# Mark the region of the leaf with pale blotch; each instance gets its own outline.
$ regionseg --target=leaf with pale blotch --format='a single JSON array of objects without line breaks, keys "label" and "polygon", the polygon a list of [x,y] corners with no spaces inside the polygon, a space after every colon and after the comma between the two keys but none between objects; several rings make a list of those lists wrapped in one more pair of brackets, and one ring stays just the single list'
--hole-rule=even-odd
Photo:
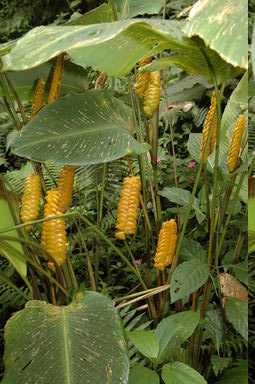
[{"label": "leaf with pale blotch", "polygon": [[100,384],[104,383],[119,384],[126,384],[128,380],[129,361],[127,349],[118,313],[109,298],[94,292],[84,292],[77,295],[75,300],[68,306],[59,307],[39,301],[31,301],[27,303],[25,309],[15,314],[7,323],[5,327],[5,375],[2,381],[3,384],[12,384],[16,383],[23,384],[45,383],[64,384]]},{"label": "leaf with pale blotch", "polygon": [[92,90],[87,92],[75,95],[68,95],[56,101],[45,107],[25,126],[23,135],[14,140],[13,147],[15,154],[37,161],[52,161],[59,164],[78,165],[95,164],[110,161],[135,153],[139,154],[147,151],[147,147],[136,141],[133,137],[133,122],[131,109],[123,102],[115,98],[108,91]]},{"label": "leaf with pale blotch", "polygon": [[204,40],[207,46],[219,53],[225,61],[236,67],[248,68],[248,23],[247,0],[198,0],[191,10],[189,16],[189,20],[184,29],[185,33],[190,37],[194,36],[198,36]]},{"label": "leaf with pale blotch", "polygon": [[[9,54],[4,55],[2,59],[3,64],[2,71],[13,70],[25,70],[40,65],[63,52],[67,52],[75,63],[85,66],[91,66],[95,69],[113,76],[122,76],[128,74],[139,60],[145,56],[153,56],[165,49],[171,49],[178,53],[170,57],[168,65],[177,64],[190,72],[205,76],[209,80],[210,74],[207,62],[199,47],[193,40],[186,37],[182,31],[184,21],[148,19],[130,19],[114,22],[83,26],[55,26],[39,27],[32,30],[18,41],[16,45]],[[218,82],[237,76],[242,69],[234,67],[227,63],[213,50],[205,48],[215,72]]]}]

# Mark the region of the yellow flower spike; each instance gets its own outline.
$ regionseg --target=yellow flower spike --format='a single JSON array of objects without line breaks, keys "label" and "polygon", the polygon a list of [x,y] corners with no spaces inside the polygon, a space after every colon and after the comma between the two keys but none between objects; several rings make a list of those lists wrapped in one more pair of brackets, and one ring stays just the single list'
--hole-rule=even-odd
[{"label": "yellow flower spike", "polygon": [[39,112],[39,110],[42,108],[44,100],[44,96],[45,82],[43,78],[40,78],[37,83],[32,103],[30,120],[31,119]]},{"label": "yellow flower spike", "polygon": [[[20,214],[21,220],[24,223],[38,219],[40,209],[41,195],[41,186],[40,177],[31,173],[26,179],[24,185],[24,192],[22,200],[22,206]],[[26,232],[29,232],[31,230],[32,226],[25,227]]]},{"label": "yellow flower spike", "polygon": [[227,164],[229,172],[233,172],[236,168],[238,164],[239,155],[241,143],[242,138],[244,130],[246,124],[246,120],[244,116],[240,114],[234,127],[230,144],[228,154],[227,160]]},{"label": "yellow flower spike", "polygon": [[55,67],[52,80],[51,83],[51,85],[48,97],[48,104],[49,104],[57,98],[59,94],[62,77],[64,62],[64,52],[57,57],[57,58]]},{"label": "yellow flower spike", "polygon": [[[137,71],[135,87],[135,91],[138,96],[143,96],[143,95],[147,88],[149,83],[150,77],[150,73],[151,72],[147,71],[143,73]],[[152,58],[150,57],[146,59],[140,61],[138,69],[148,64],[152,61]]]},{"label": "yellow flower spike", "polygon": [[[45,247],[49,253],[53,256],[58,266],[60,266],[66,261],[67,239],[65,226],[65,222],[64,218],[57,218],[59,219],[52,220],[45,222],[45,232],[46,236]],[[49,261],[47,266],[55,272],[55,267],[53,262]],[[61,212],[57,212],[56,214],[61,214]]]},{"label": "yellow flower spike", "polygon": [[60,195],[59,204],[59,208],[62,212],[66,212],[67,206],[71,203],[72,199],[72,194],[74,179],[76,167],[74,166],[65,166],[61,171],[59,176],[58,185],[57,189]]},{"label": "yellow flower spike", "polygon": [[160,73],[157,71],[153,71],[155,72],[150,72],[150,75],[149,84],[145,93],[144,102],[144,112],[148,115],[149,115],[155,110],[156,110],[159,104],[161,91],[160,77]]},{"label": "yellow flower spike", "polygon": [[[216,99],[215,92],[213,92],[211,99],[211,104],[207,115],[205,121],[203,129],[202,142],[201,140],[200,153],[199,159],[201,162],[207,140],[211,125],[216,109]],[[217,133],[217,118],[216,118],[214,123],[213,130],[210,140],[208,149],[207,150],[204,160],[204,162],[206,162],[209,156],[213,151],[215,145]]]},{"label": "yellow flower spike", "polygon": [[154,265],[156,269],[165,270],[166,266],[171,265],[175,253],[177,238],[177,226],[176,221],[172,219],[163,223],[159,235],[158,244],[156,254],[154,260]]},{"label": "yellow flower spike", "polygon": [[[66,258],[67,240],[65,226],[65,222],[64,218],[53,219],[55,220],[44,221],[43,223],[41,241],[41,246],[45,248],[54,258],[59,266],[65,262]],[[44,218],[48,218],[54,216],[62,214],[63,212],[59,210],[60,193],[56,190],[52,190],[47,192],[46,198],[46,203],[44,209]],[[49,261],[48,264],[49,268],[55,271],[54,263]],[[48,260],[48,256],[44,254],[45,259]]]},{"label": "yellow flower spike", "polygon": [[127,234],[135,234],[138,215],[139,202],[141,186],[140,176],[134,176],[132,177],[128,177],[124,178],[118,207],[117,222],[116,228],[119,231],[115,235],[116,238],[123,240],[125,240]]}]

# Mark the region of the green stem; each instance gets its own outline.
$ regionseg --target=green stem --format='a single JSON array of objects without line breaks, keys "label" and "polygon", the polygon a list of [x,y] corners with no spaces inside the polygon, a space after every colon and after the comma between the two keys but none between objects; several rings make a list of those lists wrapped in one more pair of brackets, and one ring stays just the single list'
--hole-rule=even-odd
[{"label": "green stem", "polygon": [[223,245],[227,231],[230,220],[237,201],[238,200],[240,191],[245,177],[247,173],[245,172],[243,172],[241,178],[240,176],[239,182],[236,189],[233,199],[230,206],[228,215],[223,228],[221,237],[220,241],[216,254],[215,261],[216,265],[218,265],[218,261]]},{"label": "green stem", "polygon": [[[56,280],[41,267],[29,257],[24,254],[23,253],[18,251],[17,249],[13,247],[8,243],[4,243],[5,247],[10,249],[13,253],[14,252],[29,263],[30,264],[41,273],[45,276],[47,277],[47,279],[54,283],[65,295],[68,298],[70,298],[70,296],[68,292],[61,286],[57,280]],[[19,238],[14,237],[10,236],[5,236],[1,238],[3,238],[7,240],[9,240],[17,242],[21,242],[23,241]],[[34,246],[38,248],[42,248],[40,246],[35,243],[33,243]]]},{"label": "green stem", "polygon": [[18,117],[14,104],[12,99],[8,88],[6,83],[6,79],[4,78],[4,74],[1,74],[0,72],[0,85],[2,86],[3,92],[8,102],[9,107],[11,112],[11,116],[14,121],[15,124],[17,129],[20,130],[21,128],[21,124]]},{"label": "green stem", "polygon": [[147,287],[145,283],[141,277],[137,272],[136,270],[129,261],[123,253],[113,244],[111,240],[110,240],[105,236],[103,232],[102,232],[93,224],[85,217],[81,214],[78,214],[78,215],[83,222],[87,224],[90,228],[92,228],[94,232],[100,236],[113,250],[117,253],[124,262],[132,271],[137,277],[140,282],[144,288],[145,289],[147,289]]},{"label": "green stem", "polygon": [[93,291],[97,291],[95,279],[94,275],[93,270],[92,264],[90,259],[88,250],[84,239],[80,230],[80,228],[75,218],[73,218],[75,224],[81,240],[81,242],[86,254],[88,266],[89,275],[90,279],[91,288]]}]

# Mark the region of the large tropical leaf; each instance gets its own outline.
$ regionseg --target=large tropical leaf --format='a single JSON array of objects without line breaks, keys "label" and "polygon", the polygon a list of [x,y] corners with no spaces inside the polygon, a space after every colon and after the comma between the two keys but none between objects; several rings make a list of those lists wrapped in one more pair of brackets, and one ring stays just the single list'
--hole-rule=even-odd
[{"label": "large tropical leaf", "polygon": [[[35,28],[17,42],[11,52],[3,56],[2,60],[3,64],[2,70],[25,70],[39,65],[49,60],[65,50],[77,64],[92,67],[113,76],[120,76],[128,74],[139,60],[144,56],[151,56],[165,49],[170,49],[182,53],[170,57],[172,63],[176,63],[189,71],[202,74],[209,80],[210,75],[206,59],[199,48],[193,40],[185,37],[182,31],[183,21],[146,19],[131,19],[108,23],[104,23],[86,26],[51,26]],[[227,78],[232,77],[240,73],[240,68],[235,69],[224,61],[217,53],[209,49],[205,48],[215,70],[219,83]]]},{"label": "large tropical leaf", "polygon": [[114,160],[128,154],[146,152],[146,147],[136,141],[132,135],[132,114],[130,108],[117,99],[113,98],[109,92],[97,90],[97,91],[92,90],[81,94],[73,95],[68,95],[52,103],[48,106],[43,108],[25,127],[24,134],[16,139],[13,143],[14,152],[18,155],[34,160],[43,162],[47,160],[62,164],[73,164],[80,165],[101,163]]},{"label": "large tropical leaf", "polygon": [[188,36],[200,36],[210,48],[218,52],[224,60],[236,67],[248,68],[248,11],[247,13],[248,4],[247,0],[201,0],[196,2],[191,11],[189,17],[190,21],[186,25],[184,29]]},{"label": "large tropical leaf", "polygon": [[160,383],[160,379],[157,373],[145,367],[141,366],[134,366],[130,371],[129,379],[128,384],[158,384]]},{"label": "large tropical leaf", "polygon": [[226,372],[224,374],[216,384],[247,384],[248,380],[248,361],[246,360],[240,360],[235,366]]},{"label": "large tropical leaf", "polygon": [[71,304],[65,307],[59,307],[38,301],[29,301],[24,310],[15,314],[7,323],[5,330],[6,341],[5,356],[5,375],[2,384],[11,384],[15,383],[24,384],[36,383],[75,384],[100,384],[104,383],[119,384],[126,384],[128,380],[128,372],[129,364],[126,346],[118,314],[114,309],[111,301],[103,295],[92,292],[79,293]]}]

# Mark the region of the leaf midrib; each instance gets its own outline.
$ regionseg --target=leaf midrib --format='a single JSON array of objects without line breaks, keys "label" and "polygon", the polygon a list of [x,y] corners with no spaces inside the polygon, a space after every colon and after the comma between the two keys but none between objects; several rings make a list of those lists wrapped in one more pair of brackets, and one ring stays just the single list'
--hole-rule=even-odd
[{"label": "leaf midrib", "polygon": [[65,312],[65,308],[60,308],[62,309],[62,313],[63,335],[63,342],[64,350],[63,367],[63,371],[67,372],[66,373],[66,380],[67,378],[66,384],[71,384],[71,361],[69,352],[69,348],[71,349],[69,346],[68,341],[69,340],[70,342],[70,338],[68,336],[68,329],[67,325]]},{"label": "leaf midrib", "polygon": [[[13,145],[14,148],[23,148],[31,146],[31,145],[34,146],[38,143],[43,143],[54,142],[60,140],[67,139],[71,137],[79,136],[79,138],[82,136],[86,136],[87,134],[94,133],[96,130],[95,128],[89,128],[91,129],[86,129],[86,131],[78,131],[71,133],[63,134],[59,134],[55,136],[50,136],[44,135],[43,139],[34,140],[33,143],[29,143],[21,145]],[[123,127],[120,127],[116,124],[113,125],[108,127],[106,127],[98,129],[99,132],[103,131],[103,132],[118,128],[131,137],[132,137],[129,131]],[[20,139],[19,137],[19,141],[22,140],[22,136]]]}]

